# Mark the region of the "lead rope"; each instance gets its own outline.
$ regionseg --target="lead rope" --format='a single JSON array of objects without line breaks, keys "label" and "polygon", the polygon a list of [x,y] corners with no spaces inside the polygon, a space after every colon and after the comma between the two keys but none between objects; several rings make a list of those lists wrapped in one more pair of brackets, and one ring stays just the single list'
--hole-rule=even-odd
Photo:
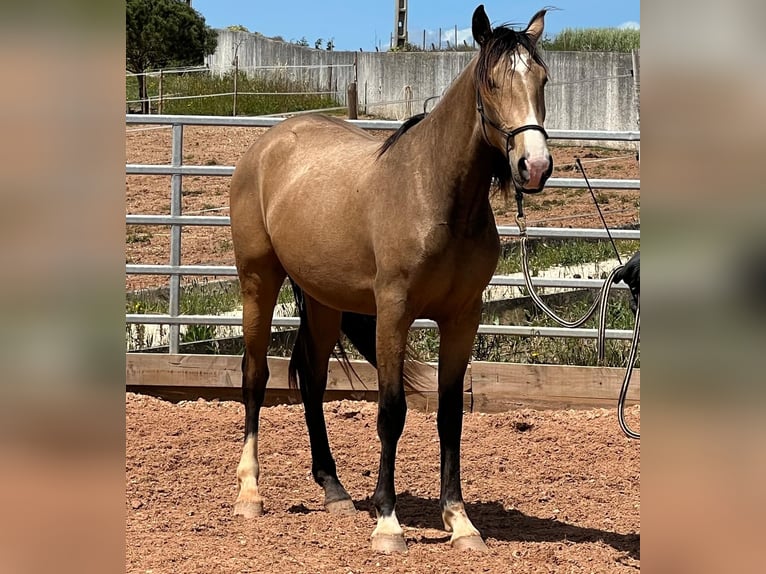
[{"label": "lead rope", "polygon": [[[580,319],[569,321],[557,315],[542,299],[534,289],[529,268],[528,257],[526,221],[523,211],[523,192],[516,190],[517,214],[515,219],[518,226],[521,243],[521,263],[525,284],[530,296],[537,306],[549,317],[566,328],[575,328],[584,324],[599,309],[599,315],[597,339],[597,355],[599,365],[603,364],[605,355],[606,321],[607,303],[611,287],[614,283],[614,277],[623,267],[622,263],[614,268],[602,285],[599,295],[590,308]],[[618,421],[621,429],[628,438],[635,439],[640,439],[640,434],[629,428],[624,417],[624,411],[630,380],[635,363],[640,333],[640,299],[637,304],[631,348],[629,352],[628,363],[618,399]],[[616,247],[607,226],[606,230],[616,252]]]}]

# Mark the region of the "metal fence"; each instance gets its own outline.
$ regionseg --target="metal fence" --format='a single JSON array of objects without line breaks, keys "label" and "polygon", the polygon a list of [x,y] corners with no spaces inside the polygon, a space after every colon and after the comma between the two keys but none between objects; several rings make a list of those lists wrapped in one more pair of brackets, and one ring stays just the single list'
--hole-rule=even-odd
[{"label": "metal fence", "polygon": [[[170,227],[170,261],[168,265],[126,264],[126,274],[169,276],[169,314],[126,314],[126,323],[169,325],[169,352],[176,355],[179,351],[181,325],[206,325],[241,326],[241,316],[181,315],[179,311],[181,276],[236,276],[236,268],[232,266],[202,265],[181,265],[181,235],[184,226],[230,226],[230,218],[225,216],[182,216],[182,179],[184,175],[205,176],[232,176],[234,166],[205,166],[183,165],[183,141],[184,125],[255,127],[269,127],[285,120],[277,117],[224,117],[220,116],[138,115],[127,114],[126,124],[170,125],[172,129],[172,152],[170,165],[126,164],[126,175],[171,175],[170,204],[170,215],[150,215],[132,214],[126,215],[126,225],[154,225]],[[597,329],[577,329],[481,324],[477,332],[485,334],[587,338],[596,338]],[[548,130],[549,139],[603,141],[640,141],[640,131]],[[602,229],[585,229],[531,227],[526,230],[530,237],[607,239],[607,232]],[[557,279],[533,278],[533,285],[537,287],[580,288],[600,288],[603,281],[591,279]],[[640,188],[640,179],[590,179],[592,188],[624,190]],[[359,127],[371,130],[396,130],[403,122],[383,120],[348,120]],[[573,178],[550,178],[545,186],[553,188],[586,188],[585,180]],[[490,282],[491,286],[524,286],[524,279],[496,274]],[[640,230],[614,230],[610,232],[615,239],[640,239]],[[299,325],[299,317],[273,317],[272,326],[292,327]],[[633,331],[608,329],[605,336],[614,339],[630,339]],[[520,230],[515,226],[497,226],[500,236],[518,236]],[[436,322],[418,319],[412,326],[417,329],[437,329]],[[619,283],[618,288],[628,288]]]}]

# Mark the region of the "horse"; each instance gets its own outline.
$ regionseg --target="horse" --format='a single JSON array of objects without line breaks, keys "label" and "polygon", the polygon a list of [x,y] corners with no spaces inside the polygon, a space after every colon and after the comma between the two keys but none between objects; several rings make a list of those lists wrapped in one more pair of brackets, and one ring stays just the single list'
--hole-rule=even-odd
[{"label": "horse", "polygon": [[233,514],[253,519],[264,511],[259,488],[258,427],[268,376],[267,354],[273,309],[286,277],[295,285],[301,320],[289,367],[291,382],[298,378],[311,447],[313,479],[323,488],[325,509],[331,513],[354,513],[355,505],[338,478],[329,443],[322,406],[330,357],[343,330],[378,371],[377,432],[381,442],[377,485],[371,499],[378,517],[370,539],[374,552],[404,552],[408,549],[395,510],[394,472],[397,443],[403,431],[407,408],[402,377],[409,326],[418,318],[434,319],[440,330],[437,425],[440,442],[440,509],[452,548],[486,550],[485,542],[466,514],[460,480],[460,450],[463,380],[480,320],[482,295],[495,269],[501,247],[488,193],[494,177],[503,193],[538,193],[554,169],[544,128],[547,69],[537,47],[543,32],[546,9],[536,13],[523,31],[504,25],[493,28],[482,4],[472,15],[472,34],[480,48],[430,113],[412,117],[384,143],[342,119],[315,114],[292,117],[271,128],[238,160],[230,187],[230,218],[236,266],[241,286],[245,351],[242,363],[242,384],[245,409],[245,442],[236,472],[238,488]]}]

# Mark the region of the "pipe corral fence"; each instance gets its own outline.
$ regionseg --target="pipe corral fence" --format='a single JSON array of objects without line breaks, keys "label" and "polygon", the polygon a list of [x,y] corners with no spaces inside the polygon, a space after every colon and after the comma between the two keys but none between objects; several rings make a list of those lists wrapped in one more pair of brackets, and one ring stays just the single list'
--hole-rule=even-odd
[{"label": "pipe corral fence", "polygon": [[[230,218],[226,216],[188,216],[182,214],[182,179],[184,175],[226,177],[233,175],[234,166],[183,165],[183,142],[184,126],[270,127],[286,119],[278,117],[238,117],[126,114],[126,124],[172,126],[171,163],[166,165],[126,164],[126,175],[171,175],[170,215],[126,214],[126,225],[165,226],[170,227],[170,260],[168,265],[126,264],[126,273],[140,275],[164,275],[169,277],[169,305],[167,314],[126,314],[126,324],[169,325],[168,354],[127,353],[127,386],[140,389],[152,386],[183,387],[207,386],[237,389],[240,357],[227,356],[179,355],[180,325],[241,326],[241,316],[185,315],[180,314],[181,276],[237,277],[235,266],[205,265],[183,265],[181,259],[181,237],[184,226],[230,226]],[[514,377],[521,377],[520,385],[538,389],[525,400],[523,389],[497,391],[500,404],[491,405],[476,396],[476,367],[480,362],[473,362],[466,376],[466,407],[484,410],[502,410],[516,406],[611,406],[610,398],[616,399],[623,370],[619,368],[481,363],[483,382],[491,386],[508,385]],[[542,327],[482,324],[477,333],[499,335],[588,338],[597,338],[597,329]],[[357,385],[342,383],[345,376],[337,364],[331,364],[328,391],[349,391],[352,397],[362,398],[377,390],[375,374],[360,363],[354,365],[360,376]],[[550,129],[548,133],[551,140],[640,142],[640,131],[557,130]],[[565,238],[608,239],[605,229],[528,227],[528,236],[538,238]],[[564,288],[599,289],[603,282],[597,279],[536,278],[531,281],[538,288]],[[640,190],[640,179],[589,179],[593,189]],[[435,372],[422,372],[424,384],[414,389],[426,402],[416,401],[416,405],[435,406],[436,381]],[[403,122],[390,120],[346,120],[361,128],[369,130],[396,130]],[[550,178],[545,186],[551,188],[587,188],[585,180],[577,178]],[[586,392],[592,400],[579,401],[565,390],[567,384],[582,387],[591,384],[600,388],[596,393]],[[494,274],[488,286],[525,286],[523,278]],[[298,327],[299,317],[274,317],[271,327]],[[640,230],[618,230],[611,230],[612,238],[640,240]],[[269,358],[273,381],[286,369],[285,359]],[[633,331],[606,329],[606,338],[630,340]],[[497,226],[500,237],[519,237],[519,229],[515,226]],[[628,404],[638,402],[639,372],[635,371]],[[540,398],[541,387],[556,385],[560,392],[547,401]],[[415,320],[412,329],[437,329],[436,323],[429,320]],[[287,391],[286,385],[270,382],[267,388]],[[625,284],[616,284],[617,289],[628,289]]]}]

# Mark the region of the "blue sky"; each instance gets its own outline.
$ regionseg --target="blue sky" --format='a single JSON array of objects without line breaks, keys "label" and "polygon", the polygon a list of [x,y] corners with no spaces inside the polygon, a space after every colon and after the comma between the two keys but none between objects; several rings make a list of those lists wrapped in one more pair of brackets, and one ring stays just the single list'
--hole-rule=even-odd
[{"label": "blue sky", "polygon": [[[387,49],[394,26],[396,0],[283,0],[279,1],[239,0],[192,0],[192,6],[203,15],[210,26],[218,28],[239,24],[268,36],[281,36],[286,40],[297,40],[304,36],[313,47],[314,40],[333,38],[336,50],[374,50],[377,44],[381,50]],[[546,35],[552,35],[564,28],[640,26],[640,0],[483,0],[488,15],[493,24],[509,22],[524,25],[537,10],[546,6],[554,6],[559,9],[546,16]],[[427,33],[427,43],[435,42],[441,27],[443,37],[452,39],[457,25],[459,43],[466,39],[470,44],[470,26],[472,13],[481,0],[408,0],[408,28],[411,42],[421,44],[424,29]]]}]

